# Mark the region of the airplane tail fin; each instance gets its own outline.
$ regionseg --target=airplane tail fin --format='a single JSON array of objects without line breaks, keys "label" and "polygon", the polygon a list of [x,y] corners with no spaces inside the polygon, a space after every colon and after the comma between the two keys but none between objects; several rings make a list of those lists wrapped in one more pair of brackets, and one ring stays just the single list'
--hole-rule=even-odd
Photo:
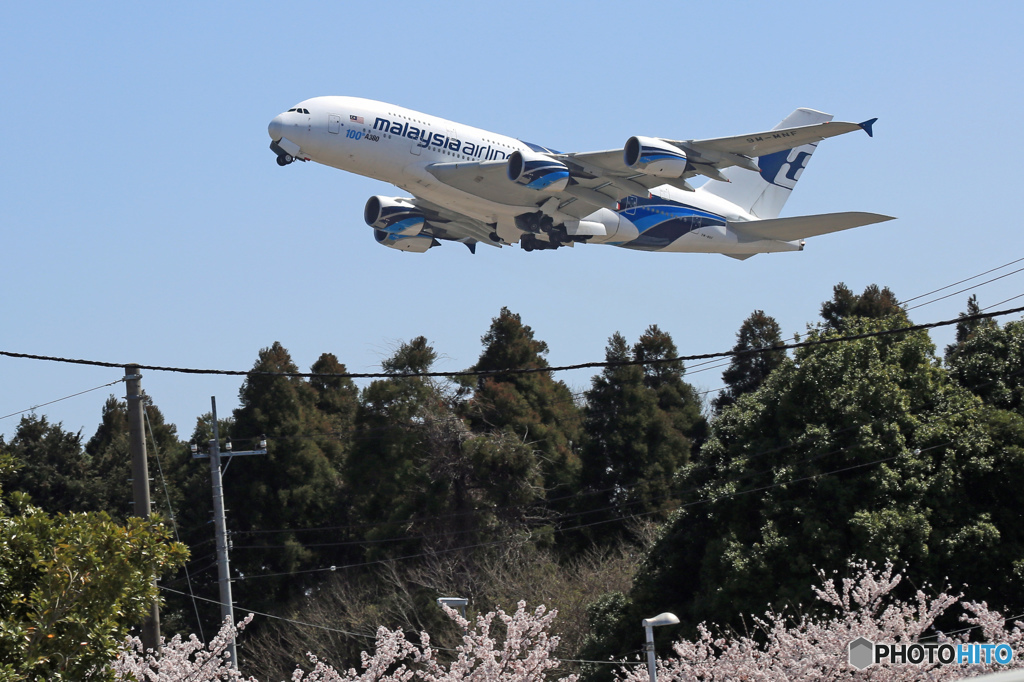
[{"label": "airplane tail fin", "polygon": [[[696,191],[719,197],[737,205],[760,219],[770,219],[777,218],[818,143],[810,143],[791,149],[760,157],[756,160],[761,173],[734,167],[727,168],[722,172],[731,182],[709,181]],[[809,109],[801,108],[796,110],[773,129],[778,129],[817,124],[833,120],[832,115]]]}]

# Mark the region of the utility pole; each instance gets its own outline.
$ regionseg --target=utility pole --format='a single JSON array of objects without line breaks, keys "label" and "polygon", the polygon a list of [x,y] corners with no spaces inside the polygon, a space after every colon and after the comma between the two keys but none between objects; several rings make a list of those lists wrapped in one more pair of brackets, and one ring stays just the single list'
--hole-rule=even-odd
[{"label": "utility pole", "polygon": [[[225,518],[221,462],[221,453],[219,443],[219,430],[215,397],[211,397],[213,438],[209,442],[209,455],[198,454],[197,445],[192,445],[193,458],[210,458],[215,536],[221,616],[221,624],[227,619],[233,626],[235,622],[233,608],[228,550],[228,539]],[[225,457],[245,455],[267,454],[266,441],[261,439],[257,450],[237,452],[232,452],[232,445],[228,442]],[[236,671],[238,667],[237,647],[233,637],[228,646],[232,666]]]},{"label": "utility pole", "polygon": [[[151,508],[148,467],[144,425],[143,404],[143,397],[141,392],[139,367],[133,364],[125,367],[126,397],[129,428],[129,445],[132,461],[132,481],[134,510],[134,516],[147,520],[151,513]],[[141,638],[144,648],[159,652],[160,626],[158,599],[153,601],[150,612],[141,629]],[[153,582],[155,588],[155,576]]]}]

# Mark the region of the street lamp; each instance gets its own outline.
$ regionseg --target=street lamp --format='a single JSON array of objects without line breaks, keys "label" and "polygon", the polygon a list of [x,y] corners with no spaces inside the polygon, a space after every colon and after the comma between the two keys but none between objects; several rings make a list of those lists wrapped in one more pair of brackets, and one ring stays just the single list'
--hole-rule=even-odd
[{"label": "street lamp", "polygon": [[457,609],[464,620],[465,618],[465,608],[468,603],[468,599],[456,597],[442,597],[437,599],[438,607],[447,606],[453,609]]},{"label": "street lamp", "polygon": [[646,640],[645,649],[647,653],[647,659],[650,682],[657,682],[655,663],[655,651],[653,635],[653,628],[661,626],[677,624],[680,622],[676,615],[666,612],[649,619],[643,619],[642,624],[646,632]]}]

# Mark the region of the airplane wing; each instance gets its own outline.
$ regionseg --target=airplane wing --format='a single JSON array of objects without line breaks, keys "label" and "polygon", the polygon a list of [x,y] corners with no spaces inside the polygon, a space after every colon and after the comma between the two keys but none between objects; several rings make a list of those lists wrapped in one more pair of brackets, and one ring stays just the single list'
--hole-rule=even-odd
[{"label": "airplane wing", "polygon": [[842,212],[838,213],[798,216],[799,217],[769,219],[745,222],[741,221],[729,221],[728,226],[743,238],[753,240],[768,239],[784,241],[793,241],[895,219],[895,218],[879,214],[860,212]]},{"label": "airplane wing", "polygon": [[614,208],[620,200],[630,195],[644,196],[654,187],[668,185],[689,191],[694,189],[687,180],[699,174],[720,181],[728,181],[721,171],[734,165],[759,173],[757,158],[860,129],[872,134],[873,119],[862,123],[828,122],[778,129],[746,135],[698,140],[673,140],[665,138],[630,138],[627,146],[637,139],[681,160],[679,170],[673,174],[628,166],[626,160],[627,147],[601,151],[544,155],[565,165],[569,176],[568,184],[558,192],[540,191],[511,181],[507,175],[508,162],[504,161],[434,163],[424,167],[428,173],[444,184],[498,203],[529,208],[538,207],[556,196],[559,201],[559,211],[581,219],[598,208]]},{"label": "airplane wing", "polygon": [[463,243],[475,254],[475,244],[480,243],[500,248],[502,244],[495,233],[493,228],[487,224],[418,197],[415,200],[416,205],[424,214],[427,219],[422,233],[436,238]]},{"label": "airplane wing", "polygon": [[[733,166],[738,166],[759,172],[755,158],[768,155],[857,130],[863,130],[873,137],[872,126],[877,119],[872,119],[861,123],[837,122],[830,121],[816,124],[773,130],[745,135],[697,140],[674,140],[660,137],[654,139],[682,150],[689,162],[687,171],[682,176],[682,180],[698,175],[704,175],[717,180],[723,179],[717,171]],[[624,149],[579,153],[563,155],[568,159],[589,168],[592,173],[603,173],[615,176],[627,176],[637,172],[625,164]],[[666,184],[662,177],[658,184]]]}]

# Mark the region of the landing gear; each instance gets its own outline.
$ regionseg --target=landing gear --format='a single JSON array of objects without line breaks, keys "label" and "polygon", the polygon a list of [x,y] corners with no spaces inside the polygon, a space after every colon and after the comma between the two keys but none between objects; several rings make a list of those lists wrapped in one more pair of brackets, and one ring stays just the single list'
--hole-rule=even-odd
[{"label": "landing gear", "polygon": [[277,164],[282,167],[290,164],[295,160],[292,154],[287,151],[279,145],[280,140],[275,140],[270,143],[270,148],[275,154],[277,158]]},{"label": "landing gear", "polygon": [[539,250],[553,250],[559,248],[561,244],[540,240],[533,234],[523,234],[520,240],[520,247],[527,252]]}]

